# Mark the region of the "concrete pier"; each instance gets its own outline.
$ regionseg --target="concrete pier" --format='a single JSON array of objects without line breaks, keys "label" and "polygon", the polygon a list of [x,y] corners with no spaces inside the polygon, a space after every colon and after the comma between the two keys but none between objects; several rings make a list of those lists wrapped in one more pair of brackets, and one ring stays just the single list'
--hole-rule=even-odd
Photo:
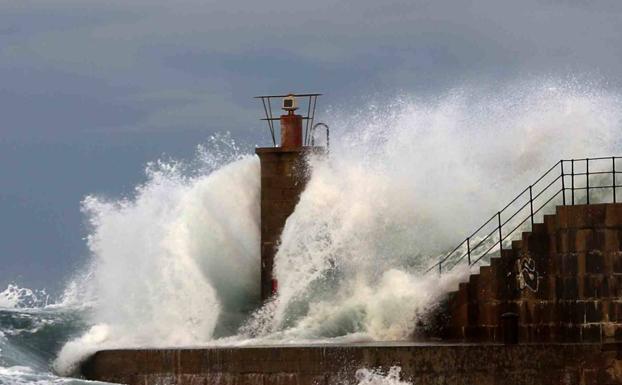
[{"label": "concrete pier", "polygon": [[375,369],[386,372],[393,366],[401,366],[401,379],[416,384],[536,385],[540,384],[595,385],[622,384],[622,344],[527,344],[506,346],[497,344],[444,344],[387,343],[381,344],[251,347],[237,348],[110,350],[98,352],[83,365],[82,370],[87,379],[138,385],[154,384],[163,385],[236,384],[259,385],[329,385],[358,383],[356,373],[360,368]]}]

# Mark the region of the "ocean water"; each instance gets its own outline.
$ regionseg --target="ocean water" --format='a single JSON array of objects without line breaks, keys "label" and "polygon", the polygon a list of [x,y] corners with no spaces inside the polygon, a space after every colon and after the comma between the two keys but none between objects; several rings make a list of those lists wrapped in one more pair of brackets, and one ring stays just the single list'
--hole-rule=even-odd
[{"label": "ocean water", "polygon": [[92,384],[98,383],[74,378],[60,377],[51,370],[51,363],[64,343],[73,335],[78,334],[86,329],[84,314],[87,309],[83,304],[72,303],[70,298],[61,299],[56,303],[43,291],[35,291],[10,285],[0,293],[0,384],[12,385],[25,384],[65,384],[69,385]]},{"label": "ocean water", "polygon": [[[272,343],[391,341],[409,338],[447,291],[454,289],[470,272],[462,267],[442,276],[421,272],[560,158],[621,155],[622,97],[591,85],[541,80],[507,85],[500,89],[456,89],[430,101],[406,95],[381,103],[370,101],[356,112],[334,109],[324,112],[324,119],[332,126],[330,157],[310,159],[311,178],[292,216],[287,220],[275,262],[275,276],[279,282],[279,294],[266,304],[259,304],[260,180],[258,158],[249,150],[239,149],[228,136],[214,137],[199,147],[190,161],[156,161],[146,167],[145,178],[128,197],[85,196],[81,206],[89,225],[89,262],[84,270],[76,272],[62,298],[50,299],[46,294],[11,286],[0,295],[0,383],[79,383],[77,369],[84,359],[99,349],[121,347],[246,345]],[[398,368],[360,368],[352,384],[404,384]]]}]

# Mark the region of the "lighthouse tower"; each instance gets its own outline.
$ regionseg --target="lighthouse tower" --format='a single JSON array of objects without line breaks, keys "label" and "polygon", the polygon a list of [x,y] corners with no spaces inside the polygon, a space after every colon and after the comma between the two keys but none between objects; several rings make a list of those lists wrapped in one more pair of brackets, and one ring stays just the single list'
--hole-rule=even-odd
[{"label": "lighthouse tower", "polygon": [[[260,159],[261,167],[261,297],[263,302],[278,291],[278,283],[273,274],[274,257],[278,249],[278,243],[287,218],[292,214],[308,179],[307,155],[311,153],[324,153],[325,147],[315,146],[315,129],[321,127],[326,130],[326,147],[328,147],[328,126],[322,123],[314,124],[314,117],[318,94],[290,94],[286,95],[272,95],[255,97],[261,99],[265,114],[264,120],[268,123],[273,143],[272,147],[255,148]],[[278,99],[285,114],[275,118],[272,113],[272,105]],[[296,113],[301,100],[306,102],[307,115],[303,116]],[[280,143],[276,142],[275,125],[278,121],[280,125]]]}]

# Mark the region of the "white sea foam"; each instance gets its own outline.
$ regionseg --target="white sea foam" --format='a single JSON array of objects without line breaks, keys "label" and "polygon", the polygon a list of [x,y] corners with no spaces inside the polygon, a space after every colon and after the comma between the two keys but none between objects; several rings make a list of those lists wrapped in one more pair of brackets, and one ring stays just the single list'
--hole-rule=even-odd
[{"label": "white sea foam", "polygon": [[31,368],[26,366],[14,366],[10,367],[0,367],[0,385],[51,385],[55,384],[78,385],[104,385],[109,383],[82,380],[71,378],[62,378],[48,372],[41,372],[35,371]]},{"label": "white sea foam", "polygon": [[92,327],[86,334],[66,344],[54,366],[62,373],[70,373],[75,362],[96,349],[105,347],[185,345],[205,343],[215,335],[232,334],[258,300],[259,252],[259,163],[256,157],[242,157],[215,171],[188,177],[181,164],[163,164],[149,168],[149,181],[138,188],[134,197],[116,201],[90,196],[84,200],[84,209],[90,219],[93,230],[88,241],[94,260],[89,273],[90,279],[83,283],[93,296]]},{"label": "white sea foam", "polygon": [[[407,339],[447,290],[451,290],[469,271],[461,269],[445,276],[421,275],[421,270],[465,236],[560,158],[619,154],[622,111],[620,96],[573,85],[541,82],[536,85],[515,85],[498,92],[457,90],[430,102],[404,96],[381,108],[373,104],[355,113],[343,111],[327,114],[332,130],[330,159],[312,159],[312,176],[293,215],[287,221],[276,258],[275,275],[279,282],[278,296],[248,317],[257,300],[259,272],[259,161],[250,156],[232,162],[226,155],[212,164],[227,164],[216,171],[200,169],[189,177],[182,164],[163,164],[149,172],[149,180],[138,188],[134,197],[114,201],[90,196],[83,203],[93,228],[88,242],[94,258],[86,291],[92,293],[94,304],[91,331],[63,347],[55,367],[67,373],[83,355],[103,347],[327,341],[390,340]],[[234,329],[246,319],[238,335]]]},{"label": "white sea foam", "polygon": [[0,292],[0,309],[9,309],[38,308],[47,306],[50,301],[50,297],[45,290],[37,290],[21,287],[15,284],[9,284],[6,289]]},{"label": "white sea foam", "polygon": [[439,280],[433,275],[422,277],[419,271],[435,261],[439,254],[456,244],[543,172],[562,158],[608,155],[620,152],[622,112],[619,96],[582,90],[567,86],[544,85],[515,87],[496,95],[460,90],[431,103],[405,97],[384,108],[373,107],[346,118],[333,117],[336,136],[329,161],[314,159],[312,177],[294,213],[287,221],[275,263],[275,273],[279,283],[279,296],[246,327],[250,335],[311,339],[355,333],[359,339],[362,333],[375,340],[405,339],[413,333],[416,324],[445,291],[454,289],[461,275],[458,271]]},{"label": "white sea foam", "polygon": [[392,366],[386,373],[380,370],[371,370],[366,368],[357,370],[356,375],[355,375],[359,385],[408,385],[412,383],[400,380],[401,368],[398,366]]}]

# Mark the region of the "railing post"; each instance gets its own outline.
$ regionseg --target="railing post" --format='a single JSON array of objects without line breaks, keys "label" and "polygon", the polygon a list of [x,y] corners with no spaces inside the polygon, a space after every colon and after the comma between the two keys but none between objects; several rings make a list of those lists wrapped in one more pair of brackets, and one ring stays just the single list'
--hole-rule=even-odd
[{"label": "railing post", "polygon": [[589,177],[589,159],[587,158],[585,159],[586,163],[586,195],[587,205],[591,204],[590,203],[590,196]]},{"label": "railing post", "polygon": [[562,190],[563,204],[565,207],[566,203],[565,188],[565,183],[564,178],[565,180],[564,173],[564,160],[561,160],[560,165],[561,163],[561,178]]},{"label": "railing post", "polygon": [[467,255],[469,267],[471,264],[471,258],[470,241],[470,237],[467,237],[466,241],[467,243]]},{"label": "railing post", "polygon": [[572,159],[571,162],[571,194],[572,204],[573,206],[575,202],[574,195],[574,159]]},{"label": "railing post", "polygon": [[498,215],[498,223],[499,239],[500,237],[499,241],[500,253],[502,249],[502,238],[501,217],[501,213],[499,210]]},{"label": "railing post", "polygon": [[612,187],[613,185],[613,203],[616,203],[616,178],[615,161],[615,157],[612,157],[612,166],[613,182]]},{"label": "railing post", "polygon": [[533,206],[532,187],[533,186],[529,186],[530,207],[530,211],[531,225],[532,230],[533,232],[534,224],[534,219]]},{"label": "railing post", "polygon": [[330,149],[330,130],[327,125],[326,130],[326,143],[327,151],[331,150]]}]

